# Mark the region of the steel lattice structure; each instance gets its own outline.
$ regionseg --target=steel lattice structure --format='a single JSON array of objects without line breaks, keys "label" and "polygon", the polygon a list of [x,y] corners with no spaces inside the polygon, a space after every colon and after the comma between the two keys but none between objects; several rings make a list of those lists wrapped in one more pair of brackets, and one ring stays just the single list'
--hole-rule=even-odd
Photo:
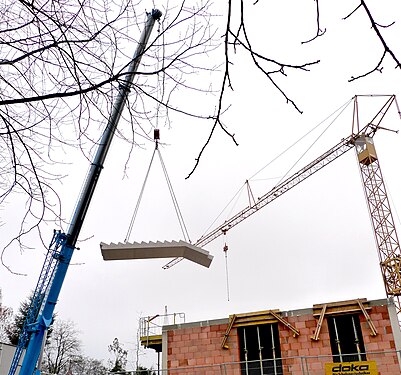
[{"label": "steel lattice structure", "polygon": [[[381,271],[387,296],[394,298],[397,308],[398,315],[401,323],[401,252],[397,234],[375,148],[373,142],[373,137],[379,129],[386,129],[380,126],[383,119],[394,102],[400,115],[401,114],[396,101],[395,95],[387,95],[385,103],[376,114],[364,127],[360,128],[359,124],[358,103],[358,96],[354,96],[354,108],[352,126],[352,134],[327,151],[297,172],[280,183],[257,200],[227,220],[222,224],[200,238],[195,244],[200,247],[204,246],[220,236],[226,234],[229,230],[317,172],[354,147],[356,151],[366,198],[372,224],[379,257]],[[183,258],[176,258],[162,268],[168,269]]]},{"label": "steel lattice structure", "polygon": [[[365,195],[367,201],[379,258],[381,271],[385,286],[387,296],[394,297],[397,306],[398,312],[401,312],[400,298],[401,294],[401,255],[399,242],[383,178],[376,152],[371,138],[366,137],[364,143],[356,147],[363,184]],[[366,145],[364,149],[362,145]]]}]

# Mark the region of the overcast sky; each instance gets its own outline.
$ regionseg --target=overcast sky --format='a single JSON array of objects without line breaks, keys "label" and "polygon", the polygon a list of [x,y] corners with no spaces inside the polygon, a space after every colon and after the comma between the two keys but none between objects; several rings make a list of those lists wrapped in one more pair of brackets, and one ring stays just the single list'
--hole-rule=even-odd
[{"label": "overcast sky", "polygon": [[[56,310],[60,319],[72,319],[81,331],[85,354],[96,358],[108,359],[107,347],[117,336],[128,350],[134,347],[139,317],[164,313],[165,305],[169,313],[184,312],[188,321],[224,318],[230,314],[271,308],[283,310],[311,307],[315,303],[358,298],[376,299],[385,297],[373,235],[354,151],[350,152],[230,231],[225,238],[221,237],[205,247],[215,257],[209,270],[185,260],[169,270],[162,270],[165,260],[103,262],[98,243],[123,241],[153,152],[153,145],[135,149],[128,167],[128,178],[122,178],[129,147],[117,139],[111,148],[80,237],[89,239],[80,244],[66,278]],[[382,49],[363,12],[347,20],[342,20],[358,2],[344,1],[321,5],[321,24],[328,29],[324,36],[309,44],[299,44],[315,34],[313,3],[294,1],[272,2],[262,15],[253,14],[251,31],[260,36],[258,47],[277,52],[280,58],[297,63],[318,59],[322,61],[308,72],[292,72],[278,82],[304,113],[297,113],[264,77],[253,70],[250,60],[240,56],[232,68],[232,78],[235,92],[226,99],[233,105],[223,119],[230,132],[235,133],[239,146],[235,146],[222,132],[216,132],[193,176],[185,180],[210,130],[210,124],[201,125],[193,119],[174,116],[171,129],[161,128],[161,151],[192,241],[196,241],[205,232],[244,183],[288,147],[357,94],[399,94],[401,74],[387,55],[382,72],[348,84],[349,77],[369,71],[381,57]],[[130,241],[179,240],[182,235],[160,166],[157,159],[152,169]],[[7,260],[16,270],[28,276],[16,276],[1,267],[0,274],[4,305],[16,308],[35,286],[43,261],[43,248],[37,240],[23,253],[7,253]],[[382,130],[375,137],[375,144],[390,197],[395,221],[399,226],[401,179],[399,165],[400,135]],[[290,169],[329,123],[325,123],[296,148],[254,177],[251,183],[255,198],[265,193]],[[349,106],[319,142],[295,168],[294,172],[351,133],[352,105]],[[368,1],[378,22],[385,24],[397,21],[393,28],[386,30],[386,39],[397,55],[401,57],[399,20],[393,17],[401,13],[399,1]],[[82,160],[68,168],[70,174],[59,189],[66,215],[72,211],[87,168]],[[362,123],[385,102],[382,98],[361,100],[360,111]],[[245,190],[235,205],[231,206],[217,222],[215,227],[247,205]],[[382,126],[398,130],[401,125],[394,106]],[[226,273],[223,246],[228,244],[229,301],[227,297]],[[50,224],[45,234],[50,242],[53,228]]]}]

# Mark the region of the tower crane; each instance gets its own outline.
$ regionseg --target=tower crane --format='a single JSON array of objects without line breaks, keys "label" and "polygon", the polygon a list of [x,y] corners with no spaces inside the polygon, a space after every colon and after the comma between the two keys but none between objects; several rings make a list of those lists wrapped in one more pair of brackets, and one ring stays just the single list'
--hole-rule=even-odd
[{"label": "tower crane", "polygon": [[18,375],[40,375],[41,354],[47,331],[52,321],[55,307],[62,286],[87,212],[115,132],[129,94],[130,89],[141,59],[145,51],[151,32],[156,21],[161,17],[162,13],[154,8],[147,16],[147,20],[136,50],[128,69],[121,79],[118,95],[114,104],[112,112],[104,131],[81,192],[70,226],[66,234],[55,230],[34,292],[31,301],[10,368],[8,375],[15,375],[23,356],[23,361]]},{"label": "tower crane", "polygon": [[[350,150],[355,148],[362,179],[363,185],[374,233],[379,259],[381,272],[387,296],[394,298],[398,316],[401,317],[401,254],[399,242],[385,187],[383,178],[373,140],[375,133],[380,129],[386,129],[380,126],[383,119],[392,105],[396,105],[398,113],[401,115],[395,95],[389,95],[386,102],[369,122],[364,127],[360,128],[358,110],[358,95],[353,98],[354,106],[353,110],[352,133],[313,161],[274,187],[255,202],[246,207],[217,227],[196,241],[195,246],[203,247],[220,236],[225,234],[231,229],[311,176]],[[167,269],[179,262],[182,258],[175,258],[162,268]]]}]

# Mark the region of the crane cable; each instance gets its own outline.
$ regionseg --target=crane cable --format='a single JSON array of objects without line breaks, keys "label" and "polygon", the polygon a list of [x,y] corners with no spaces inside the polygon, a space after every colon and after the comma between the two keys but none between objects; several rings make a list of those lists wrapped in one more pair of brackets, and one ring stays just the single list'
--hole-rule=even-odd
[{"label": "crane cable", "polygon": [[[223,248],[225,258],[225,262],[226,280],[226,285],[227,297],[227,301],[230,301],[230,297],[229,280],[228,261],[228,246],[226,241]],[[226,235],[226,233],[223,234]]]},{"label": "crane cable", "polygon": [[136,205],[134,211],[124,242],[127,242],[131,234],[134,223],[138,212],[140,203],[142,199],[143,194],[148,178],[150,171],[154,158],[156,151],[156,147],[153,153],[151,160],[141,189],[139,197]]},{"label": "crane cable", "polygon": [[[159,148],[159,133],[158,129],[159,119],[159,115],[165,92],[164,56],[165,56],[164,32],[163,31],[162,36],[163,41],[162,46],[162,69],[159,69],[160,59],[160,50],[157,51],[157,66],[158,64],[156,99],[156,127],[154,131],[155,148],[151,158],[150,162],[138,199],[127,233],[125,240],[126,243],[131,235],[134,223],[136,219],[145,188],[154,159],[154,158],[157,151],[159,158],[169,190],[183,236],[185,241],[190,242],[190,240],[186,226],[171,182]],[[159,19],[159,25],[158,32],[160,35],[160,27],[164,28]],[[162,84],[160,84],[159,71],[162,73]],[[160,98],[158,97],[160,92]]]},{"label": "crane cable", "polygon": [[[337,112],[338,112],[336,116],[329,123],[312,143],[302,154],[295,162],[290,168],[281,178],[276,185],[276,186],[280,184],[298,164],[312,148],[328,130],[333,124],[342,114],[347,108],[348,106],[352,101],[352,99],[350,99],[338,109],[329,116],[318,125],[319,126],[326,121],[331,117]],[[306,135],[301,138],[301,139],[305,137],[312,132],[310,130]],[[317,126],[316,127],[311,130],[316,130]],[[295,143],[297,143],[301,140],[299,140]],[[294,144],[290,146],[292,147]],[[285,151],[289,149],[287,148]]]},{"label": "crane cable", "polygon": [[160,151],[157,146],[156,142],[156,147],[163,170],[169,190],[177,216],[183,236],[185,241],[189,242],[190,243],[191,242],[188,233],[183,217],[183,216],[179,207],[178,201],[174,192],[170,179],[168,175],[167,170],[162,157]]},{"label": "crane cable", "polygon": [[348,107],[353,101],[353,98],[351,98],[330,114],[302,136],[281,152],[251,176],[248,180],[251,180],[274,162],[281,157],[291,149],[312,133],[332,117],[338,112],[338,113],[334,118],[329,124],[306,151],[291,168],[281,179],[279,183],[285,178],[288,174],[313,146],[323,135],[328,129]]},{"label": "crane cable", "polygon": [[[161,34],[162,41],[161,45],[162,55],[160,59],[160,49],[158,49],[157,54],[158,73],[157,74],[158,79],[157,82],[157,96],[160,94],[160,98],[158,97],[157,98],[156,119],[156,124],[158,128],[159,116],[166,92],[165,87],[166,82],[165,79],[166,78],[165,71],[165,35],[163,23],[158,19],[159,24],[158,31],[159,35]],[[183,236],[185,241],[190,242],[190,240],[186,226],[175,194],[170,179],[168,175],[167,170],[160,151],[158,145],[158,140],[156,140],[156,149],[158,153],[159,159],[163,170],[173,203],[179,223],[181,230]],[[167,120],[167,111],[165,116]],[[160,75],[161,73],[161,84],[160,81]],[[166,107],[163,106],[165,111]]]},{"label": "crane cable", "polygon": [[[301,156],[280,181],[281,182],[306,154],[331,126],[344,111],[348,106],[351,102],[351,99],[341,106],[312,129],[286,149],[277,156],[271,161],[252,176],[251,179],[253,178],[268,166],[297,144],[304,138],[321,125],[325,122],[337,112],[339,112],[329,124],[317,138]],[[224,243],[223,249],[225,260],[226,287],[227,297],[227,301],[230,301],[229,269],[228,268],[228,249],[227,240]],[[223,210],[226,210],[229,205],[233,202],[235,198],[239,199],[239,194],[245,186],[248,188],[248,197],[250,193],[249,179],[244,184],[237,192]],[[214,221],[206,232],[210,229],[211,226],[215,223],[222,213],[214,220]],[[226,236],[228,232],[224,232],[224,236]],[[249,203],[251,206],[251,201]]]},{"label": "crane cable", "polygon": [[332,117],[336,115],[332,121],[328,125],[317,138],[308,148],[302,155],[279,180],[279,182],[274,186],[276,186],[286,178],[290,172],[310,150],[313,146],[323,135],[328,129],[338,118],[342,114],[352,101],[352,98],[346,102],[321,121],[305,134],[299,138],[284,150],[277,155],[265,165],[261,168],[245,181],[245,182],[237,191],[231,199],[220,212],[217,216],[204,232],[201,237],[201,238],[207,234],[215,224],[219,220],[229,207],[231,207],[230,213],[227,214],[228,218],[229,216],[234,209],[234,204],[238,202],[240,198],[240,195],[243,191],[245,187],[249,186],[249,181],[254,180],[254,177],[261,173],[265,169],[271,165],[304,139],[321,126]]},{"label": "crane cable", "polygon": [[179,223],[181,231],[183,235],[185,241],[190,242],[190,240],[186,226],[179,206],[178,201],[174,192],[173,187],[160,151],[158,146],[159,146],[158,140],[156,138],[155,143],[155,148],[153,153],[151,159],[138,199],[134,211],[127,233],[125,240],[126,243],[131,235],[134,223],[136,219],[145,188],[154,159],[155,154],[157,152],[164,174],[170,194],[175,210]]},{"label": "crane cable", "polygon": [[[157,76],[156,95],[156,128],[159,128],[159,116],[165,95],[165,83],[166,85],[165,78],[165,36],[163,24],[159,18],[158,23],[158,27],[157,31],[162,40],[161,45],[157,50],[156,54],[157,64],[157,70],[156,78]],[[160,48],[162,52],[160,57]]]}]

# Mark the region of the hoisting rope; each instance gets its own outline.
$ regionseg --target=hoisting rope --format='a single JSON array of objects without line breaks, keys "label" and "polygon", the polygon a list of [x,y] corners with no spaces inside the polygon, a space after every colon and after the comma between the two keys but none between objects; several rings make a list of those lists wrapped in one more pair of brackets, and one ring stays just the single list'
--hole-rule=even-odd
[{"label": "hoisting rope", "polygon": [[[166,83],[165,62],[165,32],[163,23],[159,18],[158,23],[158,30],[159,36],[162,40],[161,46],[157,51],[157,78],[156,101],[156,128],[159,128],[159,116],[162,109],[165,111],[164,117],[166,117],[165,124],[167,120],[167,107],[163,106],[166,88],[165,87]],[[162,56],[160,56],[160,49],[162,52]]]},{"label": "hoisting rope", "polygon": [[[312,148],[318,141],[328,130],[333,124],[342,114],[346,110],[348,106],[353,100],[352,98],[341,106],[340,108],[335,111],[324,120],[322,121],[310,131],[308,132],[296,142],[289,147],[292,147],[299,142],[331,117],[336,113],[337,114],[329,123],[312,143],[307,149],[296,161],[291,167],[281,178],[276,185],[276,186],[280,184],[290,173],[298,164]],[[283,152],[285,152],[290,148],[288,148]],[[281,156],[283,154],[283,153],[279,155]]]},{"label": "hoisting rope", "polygon": [[312,147],[323,135],[332,125],[345,110],[353,102],[353,98],[351,98],[337,109],[321,121],[305,134],[299,138],[284,150],[271,160],[264,166],[251,176],[248,180],[251,180],[274,162],[280,158],[291,149],[299,143],[327,121],[329,119],[335,115],[338,111],[338,113],[325,129],[322,132],[312,144],[313,145],[309,146],[306,152],[302,154],[302,155],[286,174],[283,176],[278,184],[282,181],[295,166],[305,155]]},{"label": "hoisting rope", "polygon": [[[126,235],[125,242],[127,242],[131,235],[134,223],[136,219],[145,188],[154,159],[155,154],[157,152],[164,174],[172,200],[179,223],[181,230],[183,236],[185,241],[190,242],[190,240],[186,226],[184,221],[183,216],[179,207],[178,201],[174,192],[172,184],[168,175],[167,169],[164,162],[160,151],[158,146],[159,146],[158,140],[155,135],[155,148],[145,177],[135,209]],[[155,129],[155,133],[159,129]]]},{"label": "hoisting rope", "polygon": [[160,151],[157,146],[156,147],[163,170],[169,190],[177,216],[183,236],[184,236],[184,240],[190,243],[190,239],[188,233],[179,205],[170,180],[168,175],[167,170],[162,157]]},{"label": "hoisting rope", "polygon": [[[223,249],[225,256],[225,262],[226,280],[227,300],[228,301],[230,301],[229,281],[228,263],[228,246],[226,242],[225,243]],[[225,234],[226,236],[226,233]]]},{"label": "hoisting rope", "polygon": [[[138,199],[127,233],[125,240],[126,243],[131,235],[134,223],[136,219],[145,188],[154,159],[155,154],[157,152],[164,174],[179,223],[181,231],[185,241],[190,242],[188,232],[175,194],[164,162],[159,147],[159,121],[160,113],[163,108],[163,103],[165,95],[165,54],[164,29],[162,21],[159,18],[158,23],[158,32],[162,39],[161,50],[162,56],[160,56],[160,48],[156,51],[157,67],[156,103],[156,111],[155,116],[156,126],[154,130],[154,135],[155,147]],[[161,83],[160,80],[160,74],[161,76]]]},{"label": "hoisting rope", "polygon": [[139,195],[131,221],[125,238],[124,242],[127,242],[131,234],[134,223],[138,212],[140,203],[142,199],[143,194],[147,181],[154,158],[156,151],[156,147],[152,155],[152,156],[146,175]]}]

